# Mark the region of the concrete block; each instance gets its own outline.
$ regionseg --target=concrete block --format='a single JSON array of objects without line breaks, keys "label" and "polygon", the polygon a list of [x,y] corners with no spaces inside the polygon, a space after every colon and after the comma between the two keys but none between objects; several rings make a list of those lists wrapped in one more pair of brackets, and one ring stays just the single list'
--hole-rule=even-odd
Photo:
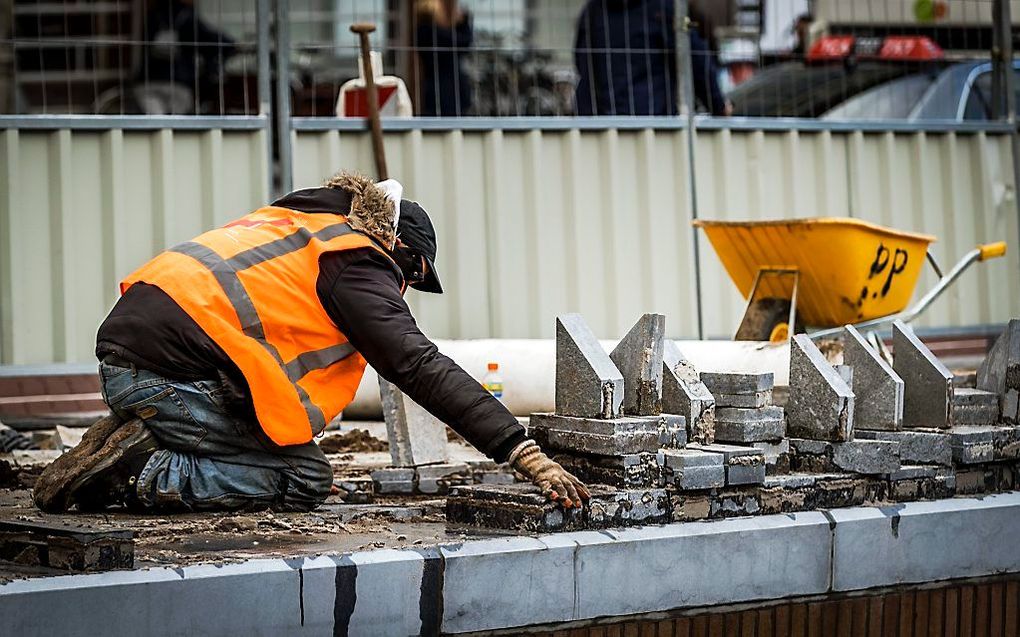
[{"label": "concrete block", "polygon": [[863,474],[888,474],[900,468],[899,444],[892,441],[863,439],[846,442],[835,442],[790,438],[793,454],[791,458],[791,468],[795,471],[816,471],[821,472],[844,471]]},{"label": "concrete block", "polygon": [[939,467],[924,465],[904,465],[898,470],[890,474],[888,478],[889,484],[888,499],[895,502],[901,502],[952,497],[955,493],[954,481],[947,481],[946,477],[955,475],[951,472]]},{"label": "concrete block", "polygon": [[857,329],[849,325],[844,328],[842,341],[844,362],[853,368],[854,372],[851,387],[855,397],[862,397],[854,402],[854,429],[890,430],[894,431],[902,428],[904,396],[904,382],[893,369],[867,342]]},{"label": "concrete block", "polygon": [[783,408],[772,406],[759,409],[720,408],[716,410],[716,425],[715,438],[720,441],[729,442],[747,442],[778,441],[786,435],[786,420]]},{"label": "concrete block", "polygon": [[735,486],[764,483],[766,473],[766,468],[764,452],[753,447],[739,446],[715,443],[711,445],[691,445],[689,449],[722,454],[726,473],[726,486]]},{"label": "concrete block", "polygon": [[995,458],[995,443],[999,428],[988,426],[957,426],[948,431],[951,443],[954,462],[960,464],[974,464],[992,462]]},{"label": "concrete block", "polygon": [[757,409],[772,405],[772,389],[766,391],[744,394],[728,394],[718,393],[713,395],[716,400],[716,407],[721,408],[731,407]]},{"label": "concrete block", "polygon": [[418,467],[416,472],[417,486],[417,492],[423,494],[447,494],[452,486],[473,484],[473,479],[472,473],[467,465],[463,463],[445,463],[441,464]]},{"label": "concrete block", "polygon": [[[824,593],[828,586],[831,533],[826,519],[820,512],[788,516],[760,517],[724,520],[707,524],[684,524],[607,531],[608,539],[579,542],[575,550],[575,587],[572,591],[576,611],[575,619],[636,614],[726,603]],[[635,565],[643,565],[643,575],[636,576]]]},{"label": "concrete block", "polygon": [[386,425],[392,464],[398,467],[410,467],[419,465],[446,462],[448,457],[446,428],[444,424],[404,394],[392,384],[380,377],[379,384],[383,414]]},{"label": "concrete block", "polygon": [[985,496],[979,500],[962,498],[923,502],[911,502],[884,509],[870,508],[828,512],[835,521],[832,588],[836,592],[960,578],[978,577],[1020,570],[1020,556],[1015,539],[1020,531],[1020,493]]},{"label": "concrete block", "polygon": [[659,419],[646,417],[622,417],[608,420],[563,416],[555,414],[531,414],[528,433],[546,450],[613,456],[655,451],[659,446]]},{"label": "concrete block", "polygon": [[955,387],[952,406],[953,416],[953,422],[958,425],[994,425],[999,419],[1000,412],[999,397],[995,392],[972,388],[965,388]]},{"label": "concrete block", "polygon": [[665,484],[684,490],[694,490],[721,487],[725,485],[726,472],[722,454],[702,451],[693,449],[671,450],[659,450],[657,457],[658,462],[662,468],[662,473]]},{"label": "concrete block", "polygon": [[[574,591],[574,553],[576,542],[557,536],[548,540],[524,537],[513,537],[469,542],[454,546],[440,548],[444,563],[442,587],[443,634],[512,628],[538,623],[564,622],[573,619],[573,604],[564,602],[563,591]],[[498,603],[502,600],[513,603]]]},{"label": "concrete block", "polygon": [[395,494],[412,494],[415,490],[415,473],[414,469],[408,468],[385,468],[371,472],[371,476],[373,483],[375,493],[384,495]]},{"label": "concrete block", "polygon": [[998,338],[977,371],[976,384],[978,388],[996,393],[999,397],[1002,417],[1011,424],[1020,424],[1020,413],[1018,413],[1018,397],[1020,397],[1020,319],[1011,319],[1004,331]]},{"label": "concrete block", "polygon": [[714,441],[715,403],[713,397],[706,386],[701,382],[696,369],[682,354],[675,342],[667,339],[664,343],[663,360],[663,381],[662,408],[664,412],[682,415],[687,419],[688,431],[688,439],[708,443]]},{"label": "concrete block", "polygon": [[91,529],[87,527],[12,520],[0,521],[0,559],[28,567],[37,567],[73,571],[102,571],[114,569],[134,568],[134,533],[127,529]]},{"label": "concrete block", "polygon": [[741,516],[756,515],[761,512],[760,492],[759,488],[748,486],[727,487],[727,488],[714,490],[711,494],[711,501],[709,515],[709,519],[717,520]]},{"label": "concrete block", "polygon": [[893,323],[894,369],[904,382],[904,427],[945,428],[952,427],[953,375],[917,337],[909,326],[898,320]]},{"label": "concrete block", "polygon": [[702,381],[713,395],[720,394],[736,395],[760,393],[773,390],[774,378],[772,372],[760,373],[736,373],[714,372],[703,372],[700,376]]},{"label": "concrete block", "polygon": [[587,484],[599,484],[622,488],[645,488],[662,486],[661,471],[655,453],[643,453],[618,456],[600,456],[570,453],[553,455],[553,459],[561,464],[564,468]]},{"label": "concrete block", "polygon": [[856,430],[854,439],[861,440],[883,440],[895,442],[899,444],[901,462],[908,463],[930,464],[950,466],[953,458],[951,438],[944,430],[919,430],[885,431]]},{"label": "concrete block", "polygon": [[556,359],[555,402],[557,415],[608,419],[620,416],[625,387],[623,376],[579,314],[567,314],[557,317],[556,328]]},{"label": "concrete block", "polygon": [[766,442],[756,442],[748,443],[753,447],[758,449],[763,452],[765,459],[766,471],[769,475],[789,472],[789,440],[785,438],[776,442],[764,441]]},{"label": "concrete block", "polygon": [[688,430],[686,417],[674,414],[659,414],[659,415],[645,417],[655,420],[658,433],[658,443],[660,448],[683,448],[687,445],[688,439]]},{"label": "concrete block", "polygon": [[790,345],[790,384],[786,410],[789,434],[794,437],[823,440],[846,441],[853,438],[854,395],[850,388],[828,362],[815,345],[805,334],[794,335]]},{"label": "concrete block", "polygon": [[644,314],[621,340],[610,354],[610,358],[622,374],[624,379],[624,397],[622,407],[624,413],[630,415],[654,415],[661,412],[665,316],[661,314]]}]

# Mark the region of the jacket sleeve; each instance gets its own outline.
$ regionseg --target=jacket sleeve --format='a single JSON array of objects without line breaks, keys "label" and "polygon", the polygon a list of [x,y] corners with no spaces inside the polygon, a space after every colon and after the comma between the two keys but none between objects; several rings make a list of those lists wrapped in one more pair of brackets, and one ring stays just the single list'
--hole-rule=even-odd
[{"label": "jacket sleeve", "polygon": [[375,251],[366,249],[355,254],[348,252],[324,255],[320,266],[319,295],[328,314],[357,350],[378,373],[480,450],[497,461],[504,461],[512,448],[527,438],[525,430],[505,407],[450,358],[440,353],[437,348],[419,329],[400,292],[397,275],[390,263]]}]

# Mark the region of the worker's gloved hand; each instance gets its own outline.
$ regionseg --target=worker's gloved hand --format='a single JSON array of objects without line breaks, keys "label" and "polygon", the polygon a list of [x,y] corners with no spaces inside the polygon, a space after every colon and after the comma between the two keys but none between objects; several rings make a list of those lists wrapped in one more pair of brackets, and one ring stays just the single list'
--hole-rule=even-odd
[{"label": "worker's gloved hand", "polygon": [[590,493],[584,484],[545,454],[534,440],[527,440],[514,448],[509,457],[509,464],[518,472],[523,475],[542,490],[543,494],[567,508],[581,508],[583,501],[590,499]]}]

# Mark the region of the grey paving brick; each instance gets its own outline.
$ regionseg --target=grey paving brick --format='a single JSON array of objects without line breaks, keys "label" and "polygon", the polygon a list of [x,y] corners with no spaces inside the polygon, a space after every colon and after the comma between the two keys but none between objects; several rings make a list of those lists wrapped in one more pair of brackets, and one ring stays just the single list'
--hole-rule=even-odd
[{"label": "grey paving brick", "polygon": [[713,395],[716,401],[717,408],[733,407],[742,408],[762,408],[772,404],[772,389],[764,391],[744,394],[726,394],[718,393]]},{"label": "grey paving brick", "polygon": [[701,372],[700,376],[701,380],[708,388],[712,394],[726,394],[733,395],[758,393],[772,390],[774,383],[774,375],[770,372],[758,373]]},{"label": "grey paving brick", "polygon": [[857,329],[852,326],[846,326],[842,337],[844,362],[855,370],[851,387],[855,396],[854,413],[854,426],[856,430],[866,429],[895,431],[902,428],[904,392],[904,382],[888,363],[870,346]]},{"label": "grey paving brick", "polygon": [[1020,395],[1020,319],[1011,319],[1003,333],[999,336],[988,354],[977,370],[976,384],[978,388],[996,393],[999,397],[1002,416],[1006,421],[1012,424],[1020,423],[1020,405],[1018,399]]},{"label": "grey paving brick", "polygon": [[446,426],[390,383],[380,377],[379,382],[381,403],[386,426],[392,465],[399,467],[410,467],[427,464],[447,462],[448,456]]},{"label": "grey paving brick", "polygon": [[893,441],[860,439],[844,442],[836,442],[791,438],[790,442],[793,455],[791,459],[791,468],[796,471],[846,471],[863,474],[888,474],[900,468],[899,444]]},{"label": "grey paving brick", "polygon": [[852,440],[855,402],[854,393],[827,361],[812,341],[805,334],[794,335],[790,345],[790,386],[786,409],[789,435],[793,437],[838,441]]},{"label": "grey paving brick", "polygon": [[901,461],[907,463],[917,463],[943,465],[948,466],[952,464],[952,446],[950,436],[943,430],[926,430],[880,431],[856,430],[855,439],[887,440],[899,443]]},{"label": "grey paving brick", "polygon": [[661,412],[665,316],[661,314],[644,314],[621,340],[610,354],[611,359],[624,377],[624,397],[622,407],[624,413],[630,415],[653,415]]},{"label": "grey paving brick", "polygon": [[730,445],[717,443],[710,445],[700,445],[689,447],[693,449],[722,454],[726,470],[726,485],[733,486],[763,483],[766,475],[765,455],[763,451],[753,447]]},{"label": "grey paving brick", "polygon": [[660,447],[671,448],[684,448],[688,441],[688,430],[686,417],[674,414],[660,414],[656,416],[645,416],[655,420],[659,438],[658,442]]},{"label": "grey paving brick", "polygon": [[704,442],[710,442],[714,439],[715,405],[714,399],[706,386],[701,382],[696,369],[683,355],[674,341],[668,339],[664,340],[663,360],[663,379],[662,408],[664,412],[683,415],[687,419],[688,439]]},{"label": "grey paving brick", "polygon": [[595,418],[614,418],[620,415],[625,390],[623,376],[579,314],[565,314],[556,318],[556,363],[555,396],[556,413],[560,415]]},{"label": "grey paving brick", "polygon": [[417,492],[424,494],[443,494],[448,493],[451,487],[455,486],[472,484],[474,482],[472,473],[466,463],[445,463],[441,464],[418,467],[416,471],[417,485]]},{"label": "grey paving brick", "polygon": [[722,454],[713,453],[690,449],[682,450],[660,450],[657,457],[662,470],[665,483],[680,489],[687,490],[707,489],[724,486],[726,473]]},{"label": "grey paving brick", "polygon": [[952,406],[953,416],[953,422],[958,425],[994,425],[999,419],[999,395],[993,392],[974,388],[967,388],[955,387]]},{"label": "grey paving brick", "polygon": [[623,417],[605,420],[564,416],[553,414],[531,414],[529,432],[542,448],[558,451],[566,451],[602,455],[624,455],[656,450],[660,445],[659,418],[649,417]]},{"label": "grey paving brick", "polygon": [[554,455],[553,459],[559,463],[567,470],[588,484],[599,484],[624,488],[645,488],[662,486],[661,470],[655,453],[643,453],[614,456],[599,456],[584,454],[564,453]]},{"label": "grey paving brick", "polygon": [[716,409],[716,440],[726,442],[747,442],[778,441],[786,435],[786,421],[783,408],[772,406],[760,409],[722,408]]},{"label": "grey paving brick", "polygon": [[953,375],[917,337],[909,326],[897,320],[893,323],[894,369],[904,382],[904,427],[945,428],[952,427]]}]

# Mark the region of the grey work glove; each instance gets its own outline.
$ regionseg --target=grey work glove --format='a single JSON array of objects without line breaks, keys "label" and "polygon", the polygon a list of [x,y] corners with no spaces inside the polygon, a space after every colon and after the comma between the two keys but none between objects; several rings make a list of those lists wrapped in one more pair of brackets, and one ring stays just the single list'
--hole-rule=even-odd
[{"label": "grey work glove", "polygon": [[588,489],[582,482],[545,454],[534,440],[526,440],[511,451],[508,461],[512,468],[524,476],[541,489],[543,493],[553,501],[561,503],[564,508],[582,508],[582,502],[591,498]]}]

